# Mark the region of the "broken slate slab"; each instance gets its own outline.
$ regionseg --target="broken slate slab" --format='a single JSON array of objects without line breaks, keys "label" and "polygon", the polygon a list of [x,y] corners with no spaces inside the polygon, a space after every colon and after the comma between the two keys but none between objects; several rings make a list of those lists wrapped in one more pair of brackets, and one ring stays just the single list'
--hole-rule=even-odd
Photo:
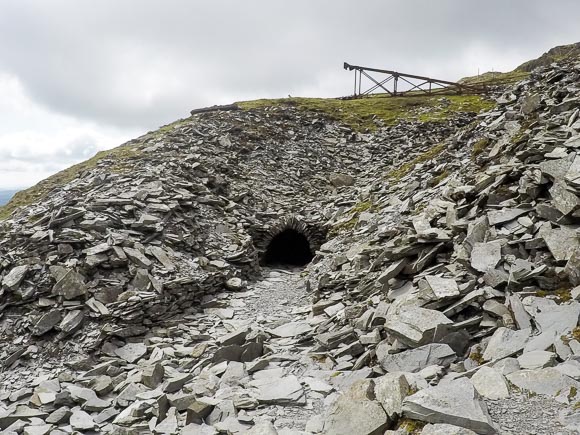
[{"label": "broken slate slab", "polygon": [[421,370],[426,367],[433,365],[437,365],[447,367],[456,360],[456,355],[449,345],[445,344],[429,344],[424,346],[408,350],[395,354],[385,354],[379,362],[382,368],[389,372],[416,372]]},{"label": "broken slate slab", "polygon": [[460,293],[457,283],[454,279],[449,278],[445,278],[437,276],[426,276],[425,279],[427,284],[429,288],[433,294],[436,300],[458,297]]},{"label": "broken slate slab", "polygon": [[536,369],[548,367],[554,365],[556,357],[556,353],[540,350],[525,352],[517,358],[517,360],[521,369]]},{"label": "broken slate slab", "polygon": [[46,333],[54,328],[61,320],[61,314],[59,310],[52,310],[45,314],[38,320],[33,329],[32,334],[36,336],[40,336]]},{"label": "broken slate slab", "polygon": [[292,375],[280,378],[268,378],[252,380],[249,385],[258,389],[256,397],[260,403],[268,404],[287,405],[304,405],[306,402],[303,389],[301,384],[296,376]]},{"label": "broken slate slab", "polygon": [[480,434],[493,434],[498,433],[489,415],[485,404],[469,379],[465,378],[459,379],[424,389],[406,398],[403,404],[403,416],[413,419],[433,423],[450,424],[472,430]]},{"label": "broken slate slab", "polygon": [[498,370],[487,366],[482,366],[471,378],[471,380],[478,393],[484,397],[492,400],[496,400],[509,397],[509,389],[504,377]]},{"label": "broken slate slab", "polygon": [[409,308],[389,316],[384,325],[385,329],[404,343],[412,347],[416,347],[429,342],[433,340],[435,329],[442,325],[450,325],[454,323],[442,313],[438,311],[422,308]]},{"label": "broken slate slab", "polygon": [[372,380],[358,380],[331,405],[325,417],[322,435],[370,435],[381,434],[389,427],[390,421],[385,411],[382,407],[380,403],[374,400],[374,384]]},{"label": "broken slate slab", "polygon": [[23,265],[21,266],[16,266],[3,278],[2,283],[2,287],[12,291],[16,290],[24,279],[29,270],[29,265]]},{"label": "broken slate slab", "polygon": [[507,209],[489,211],[487,214],[490,226],[492,226],[511,221],[529,212],[529,209],[509,208],[505,208]]},{"label": "broken slate slab", "polygon": [[464,428],[457,426],[446,424],[427,424],[420,433],[422,435],[478,435],[474,431]]},{"label": "broken slate slab", "polygon": [[519,388],[537,394],[555,397],[557,401],[567,403],[576,396],[575,392],[580,391],[580,382],[577,381],[563,374],[555,368],[550,367],[533,370],[523,370],[514,372],[506,375],[507,380]]},{"label": "broken slate slab", "polygon": [[527,329],[515,331],[504,327],[499,327],[492,336],[487,346],[483,355],[484,360],[487,361],[501,359],[512,355],[523,349],[529,339],[531,330]]},{"label": "broken slate slab", "polygon": [[389,418],[394,421],[401,416],[403,400],[410,394],[411,389],[404,374],[402,373],[389,373],[378,378],[374,379],[375,387],[374,391],[376,399],[382,406]]},{"label": "broken slate slab", "polygon": [[63,275],[61,279],[57,281],[52,290],[52,295],[62,295],[67,301],[84,295],[88,292],[84,276],[72,269],[70,269]]},{"label": "broken slate slab", "polygon": [[115,350],[115,354],[129,363],[134,363],[142,357],[147,353],[147,347],[142,343],[129,343],[122,347]]},{"label": "broken slate slab", "polygon": [[270,331],[271,334],[277,337],[284,338],[288,338],[298,336],[312,331],[312,327],[308,323],[303,321],[297,322],[289,322],[278,327]]},{"label": "broken slate slab", "polygon": [[475,243],[471,253],[471,266],[476,270],[483,273],[491,269],[495,269],[501,259],[501,241],[491,241],[493,242],[481,243]]},{"label": "broken slate slab", "polygon": [[566,261],[570,259],[575,250],[579,248],[580,244],[577,233],[575,228],[562,225],[559,229],[553,229],[541,230],[539,234],[541,235],[553,256],[556,261]]}]

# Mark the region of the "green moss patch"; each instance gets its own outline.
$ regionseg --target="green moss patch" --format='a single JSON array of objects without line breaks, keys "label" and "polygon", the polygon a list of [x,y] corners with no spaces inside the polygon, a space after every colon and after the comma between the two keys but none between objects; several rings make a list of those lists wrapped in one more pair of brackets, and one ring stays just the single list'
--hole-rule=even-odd
[{"label": "green moss patch", "polygon": [[[411,96],[393,97],[385,95],[373,95],[363,98],[347,100],[315,98],[300,98],[266,99],[242,102],[236,103],[244,110],[248,110],[280,106],[290,106],[319,113],[329,118],[343,123],[358,131],[373,130],[378,128],[376,120],[380,120],[386,125],[392,125],[403,119],[414,119],[424,122],[431,121],[436,122],[446,120],[455,113],[462,112],[478,112],[482,110],[488,110],[494,106],[493,102],[479,95],[454,95],[444,97],[449,100],[449,104],[441,104],[441,96]],[[418,115],[419,109],[432,109]]]},{"label": "green moss patch", "polygon": [[491,142],[489,138],[484,137],[484,138],[479,139],[473,146],[472,153],[472,159],[473,159],[485,151],[488,147]]}]

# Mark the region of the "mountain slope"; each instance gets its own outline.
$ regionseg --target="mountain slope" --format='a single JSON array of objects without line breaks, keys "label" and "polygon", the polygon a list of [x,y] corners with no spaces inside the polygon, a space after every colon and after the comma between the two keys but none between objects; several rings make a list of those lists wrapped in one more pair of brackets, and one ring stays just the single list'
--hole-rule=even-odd
[{"label": "mountain slope", "polygon": [[[458,99],[335,101],[297,99],[240,103],[242,110],[202,112],[144,136],[63,175],[67,182],[42,184],[27,193],[37,201],[10,205],[0,226],[0,340],[4,372],[0,373],[0,430],[26,419],[46,426],[112,433],[273,433],[373,434],[392,429],[402,433],[575,433],[580,349],[578,272],[580,209],[577,148],[580,144],[580,70],[575,59],[564,59],[554,66],[540,67],[496,97],[495,104]],[[265,256],[282,234],[288,256],[303,241],[315,256],[304,270],[264,263]]]}]

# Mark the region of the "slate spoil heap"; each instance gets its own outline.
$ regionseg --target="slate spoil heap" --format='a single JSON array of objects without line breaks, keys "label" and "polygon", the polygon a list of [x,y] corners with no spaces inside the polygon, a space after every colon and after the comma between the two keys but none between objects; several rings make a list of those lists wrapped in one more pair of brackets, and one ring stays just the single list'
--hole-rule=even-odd
[{"label": "slate spoil heap", "polygon": [[[111,433],[126,434],[374,435],[379,434],[580,434],[580,154],[580,60],[569,60],[536,69],[526,79],[503,90],[494,109],[482,114],[456,113],[444,121],[427,123],[408,120],[361,133],[316,113],[285,105],[259,109],[203,112],[128,143],[121,153],[102,159],[34,205],[23,207],[0,225],[0,343],[0,429],[9,434]],[[305,269],[271,269],[259,265],[271,237],[289,227],[305,235],[316,255]]]}]

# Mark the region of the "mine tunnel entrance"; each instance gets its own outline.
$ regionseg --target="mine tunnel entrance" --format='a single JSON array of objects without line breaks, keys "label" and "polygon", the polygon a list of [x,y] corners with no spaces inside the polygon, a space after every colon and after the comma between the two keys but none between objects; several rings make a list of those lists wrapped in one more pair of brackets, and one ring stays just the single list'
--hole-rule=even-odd
[{"label": "mine tunnel entrance", "polygon": [[266,266],[304,266],[311,262],[314,256],[311,249],[310,244],[306,236],[300,232],[290,228],[287,228],[274,236],[268,245],[263,258],[263,264]]}]

